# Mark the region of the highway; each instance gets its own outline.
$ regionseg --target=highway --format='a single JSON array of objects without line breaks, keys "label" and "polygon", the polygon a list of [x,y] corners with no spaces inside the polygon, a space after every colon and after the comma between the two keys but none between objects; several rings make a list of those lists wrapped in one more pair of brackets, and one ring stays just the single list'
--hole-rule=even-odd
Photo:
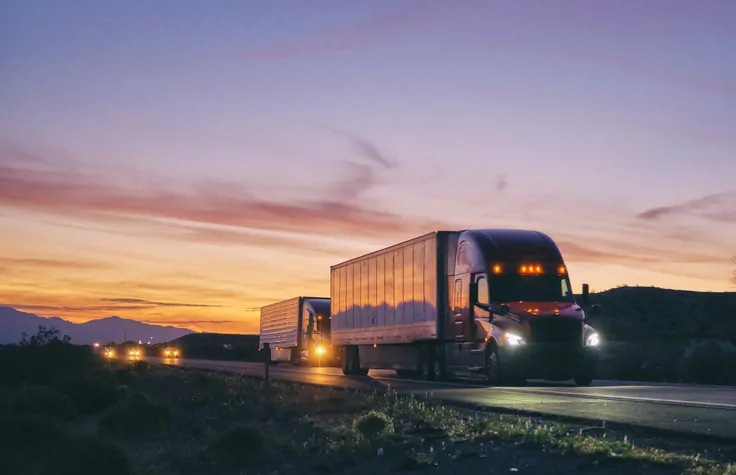
[{"label": "highway", "polygon": [[[705,436],[736,440],[736,388],[729,387],[650,383],[630,383],[615,381],[595,381],[590,388],[530,381],[526,387],[489,387],[470,382],[427,382],[396,377],[395,371],[372,371],[365,377],[344,376],[339,368],[327,367],[295,367],[283,364],[270,367],[270,378],[288,381],[363,390],[374,389],[381,391],[390,388],[403,395],[431,396],[448,404],[474,408],[520,411],[524,413],[604,421],[610,425],[634,426],[697,436]],[[230,372],[259,377],[264,376],[264,365],[257,363],[192,359],[169,359],[148,357],[143,359],[151,363]]]}]

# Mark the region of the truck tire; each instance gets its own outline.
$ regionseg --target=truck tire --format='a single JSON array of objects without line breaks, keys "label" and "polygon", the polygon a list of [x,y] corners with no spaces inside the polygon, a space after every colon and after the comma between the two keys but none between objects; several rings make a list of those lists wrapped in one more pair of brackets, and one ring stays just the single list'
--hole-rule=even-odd
[{"label": "truck tire", "polygon": [[445,377],[442,365],[442,356],[440,352],[440,346],[429,343],[420,347],[420,378],[425,381],[442,381]]},{"label": "truck tire", "polygon": [[485,377],[486,383],[492,386],[500,385],[502,380],[501,373],[499,353],[496,344],[489,344],[486,352],[485,365]]},{"label": "truck tire", "polygon": [[497,345],[494,343],[487,346],[485,367],[486,375],[486,383],[492,386],[522,386],[526,385],[526,379],[523,375],[516,371],[511,367],[504,369],[503,363],[500,357]]}]

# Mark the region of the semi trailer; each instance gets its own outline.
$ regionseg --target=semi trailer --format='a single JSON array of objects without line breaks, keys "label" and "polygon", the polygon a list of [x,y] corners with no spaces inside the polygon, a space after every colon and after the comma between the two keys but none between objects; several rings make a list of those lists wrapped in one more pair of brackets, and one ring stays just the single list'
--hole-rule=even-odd
[{"label": "semi trailer", "polygon": [[312,364],[325,365],[334,364],[335,352],[331,350],[330,337],[330,299],[322,297],[311,297],[300,296],[267,305],[261,308],[260,317],[260,328],[259,349],[263,350],[267,342],[270,348],[270,361],[275,363],[282,362],[288,362],[295,365],[304,364]]},{"label": "semi trailer", "polygon": [[437,231],[331,266],[331,302],[332,344],[340,353],[338,360],[345,375],[366,375],[369,369],[393,369],[400,373],[415,374],[426,380],[441,380],[453,377],[480,377],[491,385],[523,384],[529,377],[554,381],[574,380],[578,385],[589,385],[594,378],[598,360],[599,335],[586,321],[601,312],[601,307],[588,305],[588,285],[584,284],[580,305],[574,295],[564,259],[555,242],[546,234],[534,230],[473,229],[453,231]]}]

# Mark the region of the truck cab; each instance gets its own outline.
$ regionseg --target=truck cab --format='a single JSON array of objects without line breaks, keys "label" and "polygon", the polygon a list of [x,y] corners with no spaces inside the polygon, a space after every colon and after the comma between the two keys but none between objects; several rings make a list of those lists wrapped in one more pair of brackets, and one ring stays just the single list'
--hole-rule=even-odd
[{"label": "truck cab", "polygon": [[333,350],[331,344],[331,326],[330,299],[310,298],[304,300],[302,312],[302,334],[301,344],[299,348],[299,362],[316,364],[322,366],[329,364],[334,364],[336,354]]},{"label": "truck cab", "polygon": [[579,304],[574,294],[565,263],[557,246],[547,235],[534,231],[498,230],[471,230],[460,233],[454,258],[453,270],[448,287],[453,293],[449,295],[452,336],[458,344],[445,349],[447,372],[480,375],[491,384],[523,384],[527,378],[539,378],[554,381],[574,380],[578,385],[589,385],[593,380],[597,366],[600,338],[587,321],[601,312],[600,306],[589,306],[587,284],[583,285],[583,296]]}]

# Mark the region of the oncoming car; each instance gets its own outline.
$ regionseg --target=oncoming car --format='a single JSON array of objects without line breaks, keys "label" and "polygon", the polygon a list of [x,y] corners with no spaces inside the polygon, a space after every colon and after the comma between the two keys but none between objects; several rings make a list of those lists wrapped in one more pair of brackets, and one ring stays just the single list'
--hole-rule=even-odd
[{"label": "oncoming car", "polygon": [[141,357],[142,353],[140,349],[138,348],[130,348],[128,351],[128,355],[130,359],[137,359]]},{"label": "oncoming car", "polygon": [[168,347],[164,349],[164,356],[168,358],[178,358],[180,355],[179,349]]}]

